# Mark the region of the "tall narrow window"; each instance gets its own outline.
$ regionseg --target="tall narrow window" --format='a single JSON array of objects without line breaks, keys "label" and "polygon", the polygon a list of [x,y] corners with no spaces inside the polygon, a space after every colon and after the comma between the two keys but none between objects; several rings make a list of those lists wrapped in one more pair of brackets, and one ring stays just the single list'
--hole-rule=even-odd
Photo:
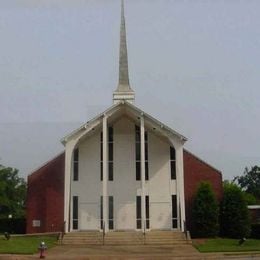
[{"label": "tall narrow window", "polygon": [[[108,132],[108,179],[109,181],[113,181],[113,128],[111,127],[109,127]],[[100,137],[100,178],[102,182],[103,180],[103,132],[101,132]]]},{"label": "tall narrow window", "polygon": [[[136,180],[141,180],[141,138],[140,127],[136,125],[135,128],[135,142],[136,160]],[[149,173],[148,156],[148,134],[146,130],[145,133],[145,180],[149,180]]]},{"label": "tall narrow window", "polygon": [[146,210],[146,228],[149,229],[150,228],[150,224],[149,211],[149,196],[145,196]]},{"label": "tall narrow window", "polygon": [[142,227],[142,223],[141,208],[141,196],[136,196],[136,227],[137,229],[141,229]]},{"label": "tall narrow window", "polygon": [[100,180],[103,181],[103,132],[101,132],[100,137]]},{"label": "tall narrow window", "polygon": [[171,179],[174,180],[176,179],[176,154],[175,149],[174,147],[170,147],[170,163],[171,167],[170,165],[171,169]]},{"label": "tall narrow window", "polygon": [[78,229],[78,196],[73,196],[73,228],[74,230]]},{"label": "tall narrow window", "polygon": [[114,209],[113,196],[109,196],[109,217],[108,215],[109,219],[109,228],[110,230],[114,229]]},{"label": "tall narrow window", "polygon": [[78,181],[79,176],[78,171],[79,173],[79,150],[78,148],[74,150],[73,155],[73,179],[74,181]]},{"label": "tall narrow window", "polygon": [[177,197],[176,195],[172,195],[172,228],[177,228]]},{"label": "tall narrow window", "polygon": [[100,199],[100,228],[103,229],[103,196],[101,196]]},{"label": "tall narrow window", "polygon": [[141,180],[141,147],[140,138],[141,140],[140,135],[140,127],[136,125],[135,128],[135,144],[136,160],[136,180]]},{"label": "tall narrow window", "polygon": [[149,171],[148,156],[148,134],[146,130],[145,133],[145,180],[149,180]]},{"label": "tall narrow window", "polygon": [[113,181],[113,140],[114,142],[113,137],[113,128],[111,127],[109,127],[108,145],[108,165],[109,163],[108,168],[108,177],[109,181]]}]

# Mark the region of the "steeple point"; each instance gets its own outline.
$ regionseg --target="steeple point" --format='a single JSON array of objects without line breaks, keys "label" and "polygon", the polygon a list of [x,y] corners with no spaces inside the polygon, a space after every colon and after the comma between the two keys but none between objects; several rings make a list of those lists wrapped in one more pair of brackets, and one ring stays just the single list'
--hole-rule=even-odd
[{"label": "steeple point", "polygon": [[135,95],[133,90],[131,89],[129,81],[128,62],[127,48],[126,35],[125,21],[124,8],[124,2],[125,1],[121,0],[121,16],[120,37],[120,42],[119,63],[119,80],[117,89],[114,91],[113,96],[113,100],[114,104],[119,102],[123,100],[125,100],[131,103],[133,103],[135,98]]}]

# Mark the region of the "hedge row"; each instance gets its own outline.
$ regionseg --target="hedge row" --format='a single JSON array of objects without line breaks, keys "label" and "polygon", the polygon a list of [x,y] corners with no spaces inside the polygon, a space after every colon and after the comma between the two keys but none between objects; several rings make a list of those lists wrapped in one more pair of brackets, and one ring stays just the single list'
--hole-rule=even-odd
[{"label": "hedge row", "polygon": [[260,239],[260,224],[252,224],[251,227],[251,237],[253,238]]},{"label": "hedge row", "polygon": [[23,218],[16,219],[12,219],[4,218],[5,219],[0,219],[0,233],[8,232],[14,234],[24,234],[26,231],[26,220]]}]

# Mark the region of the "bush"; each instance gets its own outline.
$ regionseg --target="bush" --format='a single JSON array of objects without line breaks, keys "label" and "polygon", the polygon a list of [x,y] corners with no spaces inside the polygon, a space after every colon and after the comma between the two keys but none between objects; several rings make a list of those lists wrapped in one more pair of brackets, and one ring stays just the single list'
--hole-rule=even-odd
[{"label": "bush", "polygon": [[191,232],[193,237],[213,237],[219,234],[219,226],[218,222],[219,216],[219,209],[217,201],[214,193],[212,188],[210,184],[206,182],[202,182],[199,186],[193,202],[192,213],[192,227]]},{"label": "bush", "polygon": [[10,219],[6,218],[2,218],[1,220],[0,218],[0,233],[8,232],[14,234],[24,234],[26,231],[26,221],[24,218]]},{"label": "bush", "polygon": [[253,238],[260,239],[260,224],[252,224],[251,229],[251,237]]},{"label": "bush", "polygon": [[226,182],[224,185],[224,194],[222,203],[221,208],[221,216],[220,220],[221,228],[221,235],[225,237],[236,238],[248,237],[250,233],[250,219],[246,201],[245,200],[242,190],[236,184]]}]

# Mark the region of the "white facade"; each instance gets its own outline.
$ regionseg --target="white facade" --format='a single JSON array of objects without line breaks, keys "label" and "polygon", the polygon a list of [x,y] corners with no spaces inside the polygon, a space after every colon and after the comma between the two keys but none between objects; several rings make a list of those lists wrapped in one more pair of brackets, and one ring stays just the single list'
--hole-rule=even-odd
[{"label": "white facade", "polygon": [[[160,230],[183,229],[183,221],[185,221],[183,175],[183,164],[182,149],[185,139],[142,112],[127,102],[115,105],[107,111],[67,137],[63,141],[66,147],[65,178],[65,218],[67,231],[84,230],[101,230],[101,207],[103,212],[103,221],[106,231],[121,230]],[[109,180],[109,146],[108,127],[113,127],[113,180]],[[140,169],[141,175],[140,180],[136,180],[136,126],[140,127]],[[171,146],[175,148],[176,155],[175,157],[176,179],[171,179],[171,165],[170,150]],[[73,180],[74,171],[73,152],[77,148],[79,152],[78,165],[78,180]],[[145,181],[145,163],[146,159],[145,152],[145,130],[148,138],[148,167],[149,179]],[[172,195],[176,195],[177,204],[176,209],[177,213],[176,220],[177,226],[172,225]],[[77,227],[73,225],[74,216],[73,197],[78,197],[77,208]],[[137,195],[141,200],[141,214],[139,227],[137,223]],[[113,197],[113,221],[109,213],[109,197]],[[101,180],[101,167],[103,172],[103,180]],[[107,135],[102,135],[102,131],[107,131]],[[101,197],[106,198],[101,205]],[[109,227],[109,221],[113,222],[113,226]],[[149,218],[149,224],[144,223]],[[146,202],[147,198],[149,195],[149,202]],[[104,139],[101,143],[101,135]]]}]

